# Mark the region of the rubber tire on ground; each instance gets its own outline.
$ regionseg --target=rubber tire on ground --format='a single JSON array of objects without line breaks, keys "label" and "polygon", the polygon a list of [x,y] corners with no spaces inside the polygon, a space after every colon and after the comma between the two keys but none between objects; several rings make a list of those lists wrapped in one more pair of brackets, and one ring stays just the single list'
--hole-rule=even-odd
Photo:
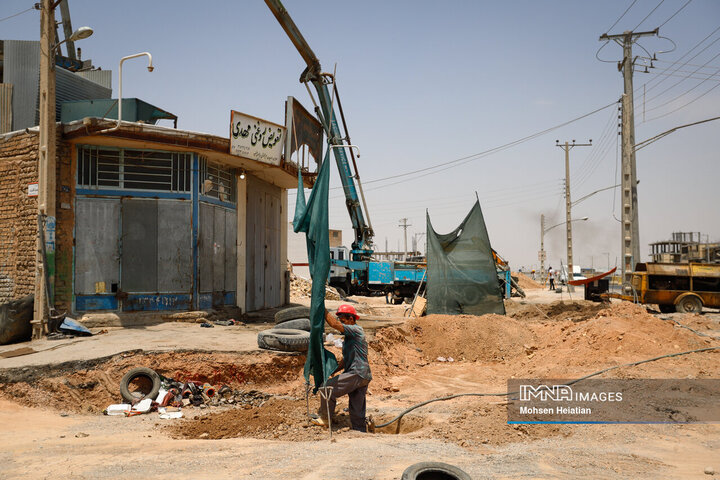
[{"label": "rubber tire on ground", "polygon": [[[134,403],[145,398],[150,398],[154,400],[157,396],[161,385],[161,377],[153,370],[146,367],[138,367],[130,370],[123,376],[120,382],[120,392],[124,400]],[[145,395],[139,396],[130,391],[130,384],[137,378],[147,378],[152,384],[152,388],[147,392],[141,392]]]},{"label": "rubber tire on ground", "polygon": [[680,313],[700,313],[702,310],[702,301],[698,297],[691,295],[684,297],[676,304],[676,311]]},{"label": "rubber tire on ground", "polygon": [[310,332],[311,328],[311,323],[309,318],[297,318],[295,319],[276,324],[273,330],[282,329],[288,329],[301,330],[305,331]]},{"label": "rubber tire on ground", "polygon": [[472,480],[468,474],[459,468],[452,465],[440,462],[421,462],[412,465],[405,469],[401,478],[403,480]]},{"label": "rubber tire on ground", "polygon": [[658,305],[659,311],[662,313],[674,313],[675,311],[675,306],[670,304],[667,304],[663,305]]},{"label": "rubber tire on ground", "polygon": [[258,333],[257,340],[259,347],[265,349],[293,352],[298,351],[307,351],[310,340],[310,333],[304,330],[284,329],[270,329]]},{"label": "rubber tire on ground", "polygon": [[297,306],[295,307],[290,307],[279,311],[275,313],[275,323],[277,324],[296,319],[301,318],[310,318],[310,308],[305,306]]}]

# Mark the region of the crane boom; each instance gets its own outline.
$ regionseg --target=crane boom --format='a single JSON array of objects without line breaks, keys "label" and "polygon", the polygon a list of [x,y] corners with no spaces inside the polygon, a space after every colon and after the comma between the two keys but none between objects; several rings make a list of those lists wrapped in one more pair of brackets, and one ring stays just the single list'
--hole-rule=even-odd
[{"label": "crane boom", "polygon": [[334,110],[332,97],[328,85],[332,84],[336,89],[334,75],[321,72],[321,64],[285,8],[279,0],[264,0],[267,5],[304,60],[307,66],[300,76],[300,82],[306,84],[311,82],[317,92],[319,108],[316,104],[315,111],[318,116],[328,138],[328,148],[332,150],[338,167],[348,210],[355,236],[351,252],[354,260],[368,260],[373,253],[372,246],[373,231],[366,221],[358,193],[359,183],[356,187],[355,180],[358,176],[352,173],[346,152],[347,144],[341,133]]}]

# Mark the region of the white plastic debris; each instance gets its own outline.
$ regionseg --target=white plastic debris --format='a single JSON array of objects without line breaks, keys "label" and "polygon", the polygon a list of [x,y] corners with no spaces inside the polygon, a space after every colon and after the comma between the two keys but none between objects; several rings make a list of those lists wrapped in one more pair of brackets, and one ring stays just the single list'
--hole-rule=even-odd
[{"label": "white plastic debris", "polygon": [[149,398],[145,398],[132,407],[132,411],[135,412],[140,412],[144,413],[148,412],[151,408],[151,407],[153,400]]},{"label": "white plastic debris", "polygon": [[448,357],[447,360],[447,362],[454,362],[454,361],[453,357]]},{"label": "white plastic debris", "polygon": [[158,407],[159,418],[164,419],[171,419],[182,418],[183,416],[182,411],[175,411],[167,412],[167,411],[164,407],[160,407],[159,409]]},{"label": "white plastic debris", "polygon": [[161,403],[164,399],[165,397],[168,392],[167,390],[161,387],[158,392],[158,394],[155,400],[153,400],[157,403]]},{"label": "white plastic debris", "polygon": [[125,412],[130,411],[132,407],[130,404],[113,404],[108,406],[105,410],[105,414],[110,416],[115,415],[125,415]]},{"label": "white plastic debris", "polygon": [[445,357],[439,356],[438,358],[437,356],[437,361],[441,362],[445,362],[448,361]]}]

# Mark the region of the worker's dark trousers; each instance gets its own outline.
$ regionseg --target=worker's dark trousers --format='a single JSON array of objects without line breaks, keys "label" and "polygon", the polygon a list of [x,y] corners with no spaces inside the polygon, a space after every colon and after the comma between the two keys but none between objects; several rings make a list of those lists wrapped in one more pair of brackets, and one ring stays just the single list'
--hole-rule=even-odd
[{"label": "worker's dark trousers", "polygon": [[353,431],[354,430],[365,432],[366,430],[365,418],[366,414],[366,395],[369,381],[353,373],[343,373],[332,378],[327,381],[327,387],[333,387],[326,406],[326,402],[321,394],[320,399],[321,406],[317,413],[324,419],[328,419],[328,413],[327,408],[329,408],[330,415],[334,415],[337,399],[339,397],[347,394],[349,398],[349,412]]}]

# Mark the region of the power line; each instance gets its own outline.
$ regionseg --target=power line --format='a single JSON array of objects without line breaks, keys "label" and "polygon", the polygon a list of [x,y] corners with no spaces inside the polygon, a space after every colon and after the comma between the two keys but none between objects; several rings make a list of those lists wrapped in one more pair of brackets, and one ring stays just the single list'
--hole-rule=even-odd
[{"label": "power line", "polygon": [[31,7],[27,9],[20,12],[1,19],[0,18],[0,22],[13,18],[29,11],[34,9],[34,7]]},{"label": "power line", "polygon": [[662,27],[667,23],[679,13],[688,5],[690,4],[692,0],[689,0],[664,22],[661,24],[660,24],[658,28]]},{"label": "power line", "polygon": [[[710,79],[710,77],[706,78],[707,79],[702,80],[694,86],[677,96],[661,104],[646,110],[648,112],[655,110],[675,101],[686,95]],[[720,68],[718,68],[714,75],[720,74]],[[675,86],[685,80],[685,79],[679,81],[672,86]],[[718,57],[720,57],[720,53],[718,53],[711,61]],[[667,91],[668,89],[664,90]]]},{"label": "power line", "polygon": [[616,21],[608,28],[604,31],[608,32],[614,28],[617,24],[627,13],[635,4],[638,0],[634,0],[630,5],[623,13],[620,17],[618,17]]},{"label": "power line", "polygon": [[[382,178],[364,182],[365,184],[374,183],[386,180],[394,179],[400,176],[405,176],[437,169],[447,166],[450,168],[470,162],[517,145],[526,141],[531,140],[545,134],[568,125],[575,122],[588,117],[609,107],[615,105],[616,101],[573,119],[516,140],[484,151],[457,159],[416,170],[405,172]],[[385,185],[383,187],[419,178],[426,175],[422,175],[417,177]],[[438,173],[434,171],[429,174]]]},{"label": "power line", "polygon": [[654,12],[663,4],[665,0],[661,0],[659,4],[653,9],[650,12],[636,27],[631,30],[633,31],[637,30],[652,14]]},{"label": "power line", "polygon": [[675,112],[693,103],[706,95],[712,91],[719,86],[720,86],[720,82],[707,91],[689,102],[666,113],[665,114],[654,117],[646,121],[652,121],[657,119],[662,118]]}]

